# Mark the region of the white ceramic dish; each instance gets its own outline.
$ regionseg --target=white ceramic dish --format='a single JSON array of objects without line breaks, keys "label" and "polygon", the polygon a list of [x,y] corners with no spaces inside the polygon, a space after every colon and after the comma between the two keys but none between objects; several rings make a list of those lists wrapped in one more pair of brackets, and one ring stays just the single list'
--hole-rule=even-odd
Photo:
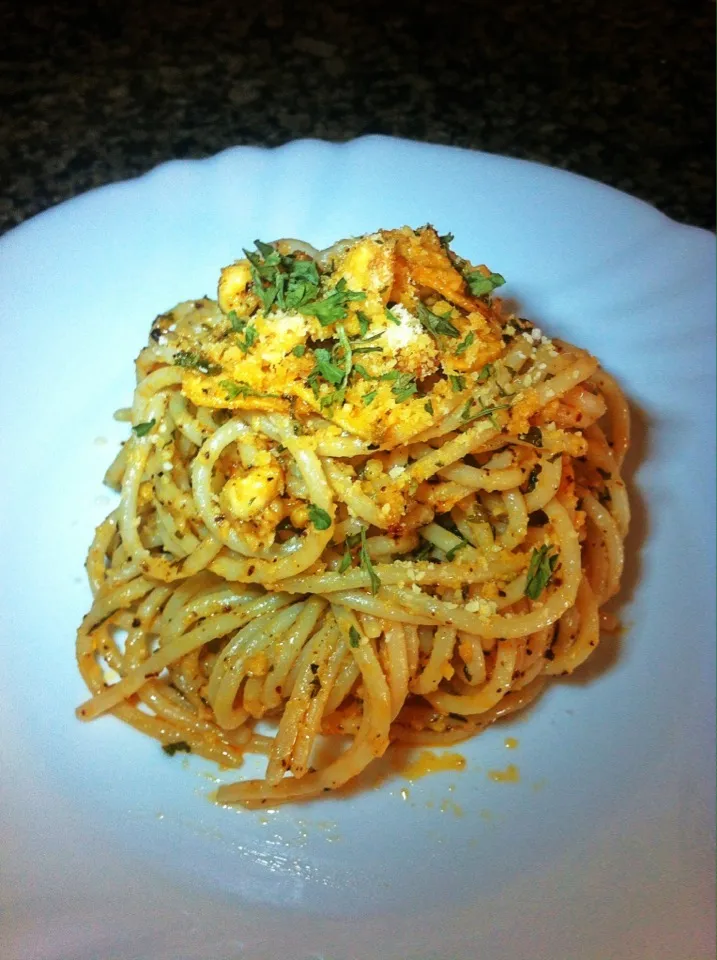
[{"label": "white ceramic dish", "polygon": [[[237,147],[207,161],[169,163],[140,179],[97,190],[44,213],[0,240],[3,349],[4,431],[0,725],[3,944],[8,960],[476,960],[561,960],[706,960],[714,955],[712,897],[714,801],[714,508],[714,236],[673,222],[637,200],[587,180],[538,165],[447,148],[373,137],[338,146],[304,140],[273,151]],[[73,662],[74,631],[89,602],[82,561],[94,526],[108,510],[101,475],[124,431],[110,415],[131,396],[134,358],[155,315],[176,301],[214,291],[219,270],[256,237],[299,236],[320,247],[344,235],[426,220],[456,234],[455,249],[500,271],[510,280],[506,290],[541,327],[591,349],[622,382],[636,410],[636,436],[632,464],[635,512],[623,612],[630,628],[617,647],[605,644],[580,676],[554,687],[527,716],[490,730],[464,748],[468,771],[422,779],[402,799],[400,777],[360,794],[266,814],[219,809],[207,801],[209,764],[165,757],[156,745],[110,718],[82,727],[72,712],[85,693]],[[494,783],[486,773],[512,761],[520,768],[520,783]],[[507,754],[505,736],[519,738],[519,748]]]}]

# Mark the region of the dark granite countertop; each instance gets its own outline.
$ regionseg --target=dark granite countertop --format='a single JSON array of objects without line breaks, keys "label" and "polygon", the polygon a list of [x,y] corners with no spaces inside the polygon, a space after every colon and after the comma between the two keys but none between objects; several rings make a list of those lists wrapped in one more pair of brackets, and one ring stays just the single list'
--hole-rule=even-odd
[{"label": "dark granite countertop", "polygon": [[52,4],[0,0],[0,231],[90,187],[136,175],[167,159],[207,156],[233,144],[276,145],[307,135],[338,141],[371,132],[475,148],[544,162],[573,170],[639,196],[678,220],[707,227],[714,226],[714,0],[680,4],[648,0],[545,0],[541,5],[520,0],[489,4],[474,0],[430,0],[407,7],[370,0],[303,3],[268,0],[251,5],[223,0],[136,3],[131,0],[59,0]]}]

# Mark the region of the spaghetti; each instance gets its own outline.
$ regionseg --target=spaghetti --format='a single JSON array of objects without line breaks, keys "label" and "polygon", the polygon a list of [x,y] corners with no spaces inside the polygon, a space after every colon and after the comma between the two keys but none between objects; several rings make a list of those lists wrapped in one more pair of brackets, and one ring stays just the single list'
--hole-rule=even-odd
[{"label": "spaghetti", "polygon": [[[455,255],[449,241],[429,227],[383,231],[319,251],[296,240],[263,245],[222,271],[217,299],[185,302],[157,318],[136,363],[137,383],[132,408],[117,415],[132,422],[132,433],[106,474],[106,482],[120,492],[120,504],[97,529],[86,564],[95,601],[77,633],[78,665],[92,695],[77,711],[84,721],[110,712],[173,750],[188,750],[235,768],[249,752],[267,756],[266,776],[221,787],[219,801],[251,805],[301,800],[342,787],[392,743],[443,745],[463,740],[535,699],[549,678],[572,672],[592,653],[611,618],[600,609],[619,589],[630,509],[620,470],[629,442],[628,406],[614,381],[587,352],[546,336],[529,321],[506,312],[494,294],[504,278]],[[321,762],[318,746],[327,737],[337,744],[332,759]]]}]

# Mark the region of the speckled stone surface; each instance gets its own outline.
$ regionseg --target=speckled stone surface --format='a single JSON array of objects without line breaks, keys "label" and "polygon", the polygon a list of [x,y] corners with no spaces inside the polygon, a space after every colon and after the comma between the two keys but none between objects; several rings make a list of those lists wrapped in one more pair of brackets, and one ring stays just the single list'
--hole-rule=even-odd
[{"label": "speckled stone surface", "polygon": [[679,3],[650,0],[545,0],[541,3],[513,0],[491,4],[470,0],[432,0],[407,6],[375,0],[292,3],[279,0],[134,3],[130,0],[60,0],[52,4],[0,0],[0,231],[91,187],[137,175],[170,158],[207,156],[233,144],[276,145],[307,135],[338,141],[371,132],[468,147],[545,162],[584,174],[639,196],[678,220],[707,227],[714,226],[714,1]]}]

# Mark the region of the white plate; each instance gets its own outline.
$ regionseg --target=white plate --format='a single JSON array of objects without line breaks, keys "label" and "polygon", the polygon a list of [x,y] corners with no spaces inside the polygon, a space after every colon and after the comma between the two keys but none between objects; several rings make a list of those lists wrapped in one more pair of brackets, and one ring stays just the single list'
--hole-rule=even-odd
[{"label": "white plate", "polygon": [[[596,183],[542,166],[449,148],[371,137],[340,146],[304,140],[273,151],[238,147],[209,160],[172,162],[139,179],[91,192],[25,223],[1,240],[4,431],[0,712],[2,887],[6,956],[14,960],[305,960],[453,960],[541,958],[702,960],[714,955],[712,901],[714,772],[713,499],[714,483],[714,236],[672,222],[645,204]],[[108,509],[101,474],[124,432],[110,417],[131,396],[134,358],[155,315],[178,301],[214,291],[219,269],[257,237],[299,236],[320,247],[341,236],[426,220],[455,233],[455,249],[504,273],[525,315],[594,352],[623,383],[635,408],[634,523],[624,598],[629,630],[617,646],[607,641],[581,675],[554,687],[527,716],[490,730],[464,748],[469,770],[422,779],[402,798],[400,777],[367,792],[268,814],[220,809],[207,801],[209,764],[164,756],[156,744],[110,718],[83,727],[72,714],[85,692],[74,665],[74,631],[89,602],[82,561],[94,527]],[[520,768],[520,783],[492,783],[487,771],[513,762]],[[508,753],[505,736],[518,737],[520,747]]]}]

